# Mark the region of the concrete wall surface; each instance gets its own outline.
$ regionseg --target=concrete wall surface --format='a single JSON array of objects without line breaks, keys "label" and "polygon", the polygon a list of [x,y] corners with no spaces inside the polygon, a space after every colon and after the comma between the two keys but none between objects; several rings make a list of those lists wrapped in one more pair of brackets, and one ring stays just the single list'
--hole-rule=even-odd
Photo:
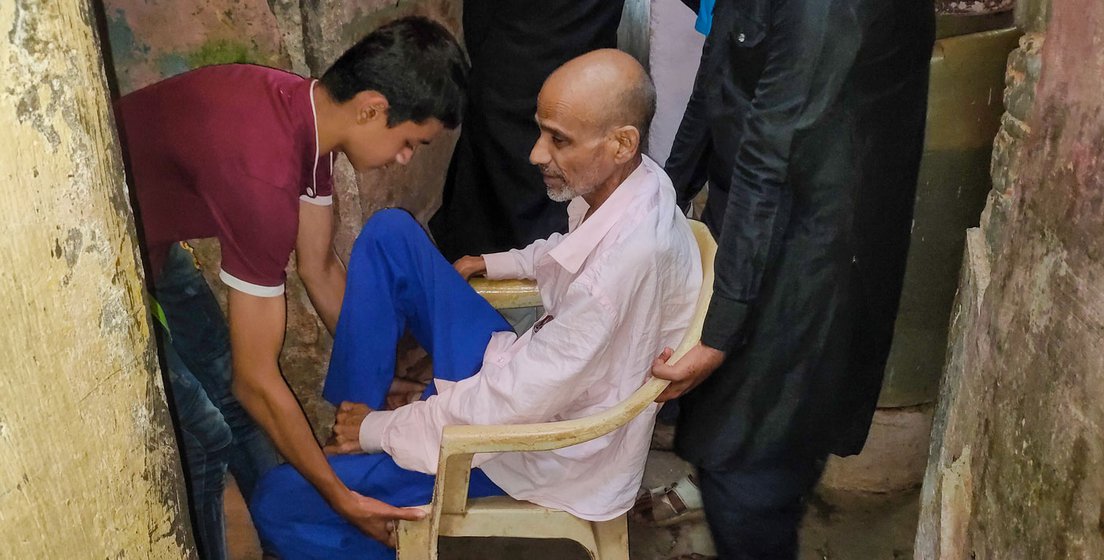
[{"label": "concrete wall surface", "polygon": [[979,229],[971,231],[962,272],[923,491],[916,559],[971,559],[1104,558],[1104,344],[1104,107],[1104,5],[1097,0],[1020,1],[1016,20],[1028,31],[1008,61],[1005,113],[992,158],[993,188]]},{"label": "concrete wall surface", "polygon": [[145,305],[135,235],[111,114],[99,44],[88,2],[75,0],[21,0],[0,3],[0,78],[0,173],[5,194],[0,200],[0,263],[0,465],[0,558],[132,558],[171,559],[196,557],[189,533],[178,460]]}]

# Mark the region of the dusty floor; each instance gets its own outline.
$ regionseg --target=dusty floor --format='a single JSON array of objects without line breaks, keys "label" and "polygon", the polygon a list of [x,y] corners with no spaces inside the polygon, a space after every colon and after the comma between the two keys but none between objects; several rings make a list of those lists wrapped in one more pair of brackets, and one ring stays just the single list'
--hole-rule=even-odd
[{"label": "dusty floor", "polygon": [[[892,560],[912,558],[913,542],[918,515],[918,490],[896,495],[875,495],[844,493],[821,489],[811,504],[802,529],[801,560]],[[567,541],[542,542],[518,539],[489,543],[474,539],[449,539],[442,557],[452,560],[484,560],[525,558],[529,560],[563,560],[586,559],[585,553]],[[630,525],[630,547],[632,560],[665,560],[682,552],[712,553],[712,547],[706,527],[700,522],[677,527],[672,530]],[[232,560],[255,560],[260,558],[260,550],[244,504],[236,488],[231,483],[226,500],[228,541]],[[650,486],[668,483],[684,475],[688,467],[670,453],[652,450],[644,482]]]}]

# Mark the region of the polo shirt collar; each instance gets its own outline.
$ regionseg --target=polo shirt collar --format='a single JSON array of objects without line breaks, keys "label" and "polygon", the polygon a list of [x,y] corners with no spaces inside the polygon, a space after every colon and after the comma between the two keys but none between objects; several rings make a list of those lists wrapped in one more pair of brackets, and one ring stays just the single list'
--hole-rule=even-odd
[{"label": "polo shirt collar", "polygon": [[601,206],[587,219],[583,220],[589,207],[582,197],[577,197],[568,205],[569,234],[555,247],[547,255],[572,275],[577,273],[586,259],[595,249],[612,227],[622,218],[633,199],[644,191],[644,187],[649,183],[648,178],[653,172],[648,165],[655,165],[649,157],[642,154],[642,161],[632,173],[615,189]]},{"label": "polo shirt collar", "polygon": [[[317,110],[315,100],[315,91],[319,81],[316,79],[311,79],[309,89],[309,97],[311,112],[311,118],[313,134],[313,145],[314,149],[313,153],[310,176],[311,180],[306,187],[306,194],[312,198],[318,195],[318,167],[321,156],[320,149],[318,123]],[[332,174],[333,157],[332,152],[328,156],[330,168]]]}]

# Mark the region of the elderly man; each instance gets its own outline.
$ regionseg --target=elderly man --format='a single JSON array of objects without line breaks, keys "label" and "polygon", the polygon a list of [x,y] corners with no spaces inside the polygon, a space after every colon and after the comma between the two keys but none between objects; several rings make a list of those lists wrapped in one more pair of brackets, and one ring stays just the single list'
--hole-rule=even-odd
[{"label": "elderly man", "polygon": [[[369,220],[353,248],[346,292],[324,396],[340,405],[331,452],[342,454],[330,460],[343,482],[361,494],[403,507],[430,501],[442,430],[446,425],[526,423],[578,418],[607,409],[630,395],[648,378],[652,355],[677,342],[689,322],[701,280],[701,266],[693,237],[676,205],[673,188],[662,169],[639,151],[654,110],[654,88],[644,69],[629,56],[614,50],[599,50],[569,61],[550,76],[539,94],[536,118],[541,133],[529,157],[543,175],[549,197],[569,203],[569,231],[512,251],[460,259],[452,269],[411,216],[399,210],[383,210]],[[593,520],[612,519],[631,508],[641,479],[656,409],[656,404],[623,428],[594,441],[559,451],[478,456],[470,487],[474,496],[504,493]],[[394,554],[335,514],[311,486],[293,469],[280,467],[261,482],[252,510],[258,530],[286,558],[386,558]],[[467,276],[484,273],[490,278],[536,278],[547,314],[521,337],[464,282]],[[433,358],[435,380],[424,399],[392,411],[380,411],[394,371],[395,343],[408,327]]]}]

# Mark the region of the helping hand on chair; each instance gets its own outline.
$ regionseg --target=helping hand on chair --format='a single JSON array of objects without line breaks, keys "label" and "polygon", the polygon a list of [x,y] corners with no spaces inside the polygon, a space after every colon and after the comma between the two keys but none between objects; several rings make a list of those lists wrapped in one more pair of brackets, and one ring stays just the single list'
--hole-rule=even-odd
[{"label": "helping hand on chair", "polygon": [[659,357],[653,362],[652,373],[655,377],[671,381],[670,385],[657,397],[656,401],[661,403],[678,397],[694,388],[703,381],[719,367],[724,360],[726,353],[705,345],[700,342],[671,366],[666,363],[673,353],[672,348],[665,348]]}]

